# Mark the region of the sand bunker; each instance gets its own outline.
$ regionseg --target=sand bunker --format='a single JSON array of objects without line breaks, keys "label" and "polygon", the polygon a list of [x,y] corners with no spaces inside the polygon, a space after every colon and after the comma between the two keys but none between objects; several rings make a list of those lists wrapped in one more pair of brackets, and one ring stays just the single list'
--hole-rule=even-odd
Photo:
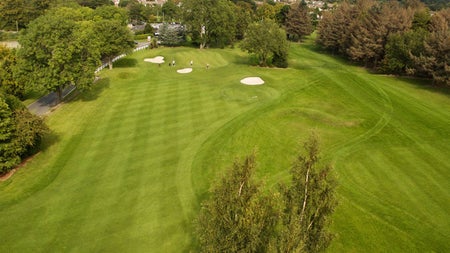
[{"label": "sand bunker", "polygon": [[264,84],[264,81],[259,77],[248,77],[246,78],[245,78],[240,81],[242,84],[249,85],[260,85]]},{"label": "sand bunker", "polygon": [[192,72],[192,68],[183,68],[185,69],[181,69],[177,70],[177,72],[183,74]]},{"label": "sand bunker", "polygon": [[157,56],[153,58],[145,58],[144,61],[147,62],[159,64],[164,63],[164,57],[160,56]]}]

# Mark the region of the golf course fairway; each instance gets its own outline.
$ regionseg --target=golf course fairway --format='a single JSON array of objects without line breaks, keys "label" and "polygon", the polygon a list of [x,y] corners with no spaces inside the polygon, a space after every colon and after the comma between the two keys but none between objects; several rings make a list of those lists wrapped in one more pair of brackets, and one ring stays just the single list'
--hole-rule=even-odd
[{"label": "golf course fairway", "polygon": [[[103,70],[93,89],[58,107],[45,120],[53,132],[44,140],[44,150],[32,158],[9,179],[0,183],[0,252],[197,252],[193,222],[211,184],[236,158],[246,156],[256,149],[258,165],[257,175],[269,189],[288,179],[289,167],[312,131],[320,136],[322,161],[333,164],[339,185],[337,191],[339,204],[334,215],[331,229],[336,235],[328,252],[450,252],[450,96],[448,90],[431,86],[430,82],[376,75],[320,52],[308,41],[303,45],[291,44],[288,69],[262,68],[249,65],[249,56],[238,49],[161,48],[137,52],[116,62],[113,70]],[[253,86],[239,83],[245,77],[260,77],[265,84]],[[177,65],[147,63],[144,59],[163,56],[166,62],[175,60]],[[179,74],[178,69],[193,68],[189,73]]]}]

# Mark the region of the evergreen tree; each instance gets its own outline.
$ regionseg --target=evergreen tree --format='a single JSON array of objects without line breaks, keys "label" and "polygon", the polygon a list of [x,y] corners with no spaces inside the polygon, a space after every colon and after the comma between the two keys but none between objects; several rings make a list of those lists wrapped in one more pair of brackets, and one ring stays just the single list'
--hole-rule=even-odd
[{"label": "evergreen tree", "polygon": [[430,27],[430,33],[424,42],[424,53],[413,57],[418,70],[426,72],[430,76],[431,76],[436,84],[442,84],[450,86],[450,13],[450,9],[445,9],[438,12],[431,18]]},{"label": "evergreen tree", "polygon": [[0,175],[6,173],[16,166],[20,161],[19,153],[15,146],[13,141],[14,127],[14,121],[12,112],[8,105],[2,96],[0,96]]},{"label": "evergreen tree", "polygon": [[183,41],[183,34],[184,32],[181,27],[173,27],[168,24],[169,23],[165,23],[160,27],[159,32],[160,33],[159,38],[162,44],[170,46],[175,46],[180,45]]},{"label": "evergreen tree", "polygon": [[287,16],[286,25],[286,31],[290,40],[297,41],[301,40],[307,35],[311,34],[313,30],[313,26],[309,12],[309,9],[306,2],[302,1],[302,2],[295,5],[290,9]]}]

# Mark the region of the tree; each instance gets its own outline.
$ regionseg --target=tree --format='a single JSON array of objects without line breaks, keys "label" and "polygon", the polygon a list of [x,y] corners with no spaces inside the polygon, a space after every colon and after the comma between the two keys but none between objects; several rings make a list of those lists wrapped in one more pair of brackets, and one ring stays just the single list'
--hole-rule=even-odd
[{"label": "tree", "polygon": [[20,159],[35,152],[37,149],[44,135],[50,131],[42,119],[30,113],[18,99],[11,95],[0,93],[0,175],[8,172],[20,163]]},{"label": "tree", "polygon": [[16,69],[17,59],[14,51],[0,45],[0,88],[7,93],[15,96],[21,98],[23,97],[25,91],[25,87],[22,83],[18,82],[16,75]]},{"label": "tree", "polygon": [[330,217],[334,210],[337,204],[335,193],[336,182],[329,165],[322,167],[319,164],[320,159],[319,154],[319,145],[317,136],[311,135],[308,141],[304,143],[305,153],[297,158],[292,167],[291,171],[292,181],[290,186],[281,185],[281,194],[283,197],[284,208],[282,214],[282,228],[278,238],[278,252],[320,252],[328,247],[333,237],[331,233],[326,230],[331,221]]},{"label": "tree", "polygon": [[39,16],[43,14],[45,10],[49,9],[51,5],[54,1],[50,0],[2,0],[0,3],[0,29],[6,29],[13,30],[25,28],[28,24],[30,22]]},{"label": "tree", "polygon": [[[257,9],[256,10],[256,19],[259,20],[263,20],[267,19],[276,20],[276,16],[279,12],[276,5],[267,3],[268,2],[264,2],[262,5],[258,5]],[[280,8],[281,10],[281,5]]]},{"label": "tree", "polygon": [[180,12],[181,12],[180,8],[176,3],[174,0],[167,0],[162,6],[162,11],[166,22],[172,22],[176,20],[179,20]]},{"label": "tree", "polygon": [[257,56],[260,65],[265,66],[269,64],[271,59],[274,55],[282,56],[287,58],[288,44],[284,30],[278,27],[278,25],[272,20],[263,20],[263,21],[249,25],[245,37],[241,44],[241,48],[246,51]]},{"label": "tree", "polygon": [[143,23],[147,22],[149,17],[146,15],[147,9],[143,4],[137,0],[131,0],[126,2],[126,6],[131,23],[135,25],[143,24]]},{"label": "tree", "polygon": [[22,47],[18,50],[21,81],[28,83],[42,86],[51,91],[56,91],[61,102],[62,98],[62,89],[68,85],[74,85],[80,89],[89,88],[94,79],[94,71],[98,67],[99,63],[100,54],[98,42],[94,39],[98,33],[94,28],[93,22],[83,19],[91,15],[92,10],[88,8],[82,8],[74,9],[65,7],[52,10],[32,22],[18,40]]},{"label": "tree", "polygon": [[414,58],[411,56],[416,55],[420,55],[424,50],[424,41],[428,33],[425,29],[419,28],[419,29],[402,32],[394,33],[389,36],[385,48],[385,54],[382,64],[383,62],[382,70],[387,73],[396,74],[408,74],[421,75],[415,68]]},{"label": "tree", "polygon": [[354,20],[352,27],[351,43],[347,50],[348,56],[353,60],[363,62],[367,65],[377,67],[379,61],[384,57],[385,51],[385,47],[389,35],[398,32],[402,32],[410,29],[412,22],[412,12],[401,7],[398,2],[393,2],[379,3],[372,1],[362,1],[356,6],[359,13],[358,18]]},{"label": "tree", "polygon": [[430,27],[430,33],[424,41],[424,54],[416,55],[413,58],[419,71],[423,71],[433,78],[434,82],[437,84],[442,84],[450,86],[450,8],[438,12],[431,18]]},{"label": "tree", "polygon": [[247,2],[241,1],[240,1],[236,3],[236,37],[238,40],[242,40],[249,24],[253,22],[254,18],[254,13],[251,4]]},{"label": "tree", "polygon": [[291,5],[283,5],[279,11],[276,15],[276,21],[279,25],[284,26],[285,26],[287,21],[288,15],[291,9]]},{"label": "tree", "polygon": [[14,111],[14,121],[15,125],[14,138],[14,145],[16,146],[19,153],[22,158],[33,154],[37,151],[42,140],[45,135],[50,132],[49,128],[45,124],[43,119],[31,113],[24,107]]},{"label": "tree", "polygon": [[211,197],[203,202],[197,221],[197,233],[202,251],[207,252],[320,252],[328,247],[333,237],[327,230],[330,223],[330,218],[337,204],[335,193],[336,182],[329,165],[321,166],[319,162],[319,146],[317,137],[313,134],[308,141],[304,143],[305,153],[296,159],[291,170],[291,181],[289,185],[280,184],[278,192],[265,194],[260,184],[253,179],[253,174],[255,170],[255,155],[248,156],[242,163],[235,162],[232,168],[218,181],[214,184],[210,192]]},{"label": "tree", "polygon": [[101,6],[96,8],[93,13],[93,17],[94,21],[103,20],[101,19],[110,20],[114,20],[118,21],[121,25],[122,26],[126,26],[128,23],[129,18],[126,10],[122,8],[118,8],[114,6],[106,5],[108,6]]},{"label": "tree", "polygon": [[187,27],[188,32],[192,34],[193,41],[199,44],[200,48],[204,48],[210,46],[223,47],[232,43],[233,43],[236,33],[236,21],[235,8],[234,4],[227,0],[184,0],[182,5],[184,21]]},{"label": "tree", "polygon": [[286,25],[286,31],[290,39],[294,41],[302,41],[303,37],[312,33],[313,29],[311,18],[309,13],[309,9],[306,2],[302,1],[302,2],[295,5],[290,9],[287,16]]},{"label": "tree", "polygon": [[351,24],[358,14],[355,8],[346,1],[343,1],[335,11],[331,12],[325,12],[322,19],[319,24],[318,29],[318,34],[316,42],[321,45],[326,49],[334,53],[345,54],[350,43],[351,37]]},{"label": "tree", "polygon": [[162,44],[170,46],[175,46],[179,45],[183,42],[183,38],[184,32],[182,27],[178,25],[174,25],[172,26],[167,23],[165,23],[160,27],[159,32],[160,33],[159,38]]},{"label": "tree", "polygon": [[20,158],[18,155],[13,143],[14,123],[12,113],[9,107],[1,95],[0,97],[0,175],[6,173],[11,170],[14,166],[20,162]]},{"label": "tree", "polygon": [[114,68],[113,67],[113,62],[112,61],[114,57],[132,50],[134,47],[134,43],[133,38],[131,32],[127,27],[123,25],[117,20],[101,20],[95,23],[94,28],[97,34],[96,37],[100,45],[100,51],[102,59],[107,61],[110,69]]},{"label": "tree", "polygon": [[210,192],[211,196],[209,199],[203,202],[197,221],[197,232],[199,239],[201,248],[203,252],[266,252],[273,237],[277,220],[277,214],[275,197],[263,195],[260,184],[254,181],[253,176],[255,168],[255,155],[253,154],[240,163],[236,161],[231,169],[227,171],[224,177],[214,184]]}]

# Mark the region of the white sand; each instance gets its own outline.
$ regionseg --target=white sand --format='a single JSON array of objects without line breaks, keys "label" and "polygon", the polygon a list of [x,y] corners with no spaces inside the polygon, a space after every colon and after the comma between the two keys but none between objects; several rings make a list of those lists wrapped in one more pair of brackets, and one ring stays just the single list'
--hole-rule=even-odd
[{"label": "white sand", "polygon": [[264,81],[259,77],[248,77],[246,78],[245,78],[240,81],[242,84],[249,85],[260,85],[264,84]]},{"label": "white sand", "polygon": [[164,63],[164,57],[160,56],[157,56],[153,58],[145,58],[144,61],[147,62],[159,64]]},{"label": "white sand", "polygon": [[177,72],[183,74],[192,72],[192,68],[183,68],[185,69],[181,69],[177,70]]}]

